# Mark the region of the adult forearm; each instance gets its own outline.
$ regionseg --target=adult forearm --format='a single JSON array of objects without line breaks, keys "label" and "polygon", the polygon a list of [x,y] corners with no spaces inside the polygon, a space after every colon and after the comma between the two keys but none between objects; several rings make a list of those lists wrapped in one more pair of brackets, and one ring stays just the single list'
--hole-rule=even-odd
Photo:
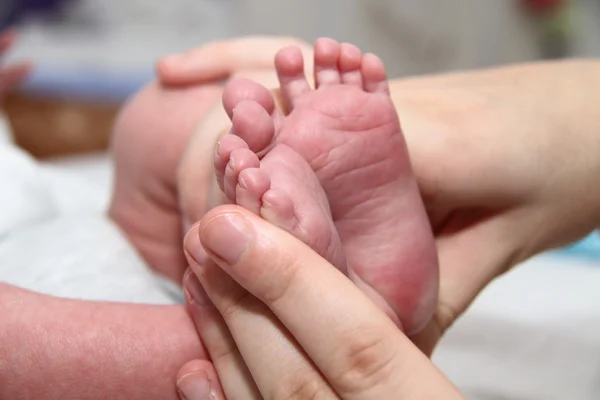
[{"label": "adult forearm", "polygon": [[[508,153],[524,152],[528,154],[530,170],[523,170],[522,174],[531,175],[533,170],[546,172],[539,196],[555,203],[562,202],[561,215],[556,215],[555,220],[571,220],[568,228],[561,222],[560,228],[547,221],[543,223],[553,237],[544,239],[544,247],[563,244],[600,225],[600,123],[600,60],[570,60],[558,62],[541,62],[482,70],[396,80],[391,83],[391,92],[399,113],[411,155],[435,154],[436,148],[444,145],[443,135],[456,135],[456,129],[474,140],[489,141]],[[496,139],[505,135],[517,135],[523,139],[517,148],[502,148]],[[418,179],[427,166],[419,164],[434,158],[428,156],[413,158]],[[424,134],[431,139],[423,139]]]},{"label": "adult forearm", "polygon": [[185,362],[205,355],[195,330],[184,308],[177,306],[153,306],[86,302],[53,298],[0,284],[0,313],[2,322],[0,330],[0,398],[13,399],[105,399],[109,398],[132,399],[177,399],[174,380],[178,370]]}]

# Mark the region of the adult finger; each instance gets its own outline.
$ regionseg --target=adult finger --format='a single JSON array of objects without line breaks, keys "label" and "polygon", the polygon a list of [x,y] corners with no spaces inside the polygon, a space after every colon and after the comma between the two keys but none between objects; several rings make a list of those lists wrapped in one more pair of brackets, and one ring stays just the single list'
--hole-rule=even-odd
[{"label": "adult finger", "polygon": [[273,57],[279,49],[291,44],[298,45],[312,59],[310,46],[300,40],[289,37],[249,36],[239,38],[212,42],[184,53],[167,56],[158,61],[157,70],[159,78],[164,85],[184,85],[195,84],[225,78],[240,70],[273,69]]},{"label": "adult finger", "polygon": [[[237,399],[262,399],[242,358],[220,314],[207,297],[201,285],[192,270],[188,269],[184,277],[183,282],[185,297],[188,304],[188,308],[197,328],[199,334],[221,379],[224,390],[228,398]],[[191,259],[191,267],[195,269],[202,268]]]},{"label": "adult finger", "polygon": [[202,360],[193,360],[184,365],[179,372],[177,376],[177,388],[179,395],[182,400],[227,400],[221,386],[218,375],[213,365],[210,361]]},{"label": "adult finger", "polygon": [[453,386],[409,340],[400,332],[389,318],[340,272],[299,240],[245,210],[235,206],[222,206],[208,213],[201,222],[199,230],[202,245],[223,270],[272,310],[277,317],[287,328],[340,396],[350,400],[397,398],[417,399],[434,398],[456,399],[462,398]]},{"label": "adult finger", "polygon": [[[239,392],[238,386],[249,380],[239,372],[246,364],[264,399],[276,400],[293,398],[313,398],[318,394],[321,399],[336,399],[337,396],[325,381],[300,347],[267,307],[243,288],[210,260],[200,243],[196,225],[186,237],[185,244],[187,253],[196,255],[190,258],[190,266],[201,282],[205,292],[201,294],[200,289],[190,290],[190,294],[196,293],[194,299],[204,296],[204,300],[200,299],[191,303],[191,310],[201,308],[200,304],[212,304],[204,307],[204,318],[200,315],[194,318],[199,325],[199,332],[221,378],[226,395],[232,398],[251,398],[246,396],[235,397],[230,394]],[[239,353],[243,358],[244,365],[232,365],[232,360],[237,360]],[[189,277],[187,285],[193,287],[193,277]],[[222,318],[216,319],[215,312],[220,312]],[[206,332],[212,329],[211,337],[207,337]],[[224,360],[223,355],[235,355]],[[213,314],[206,319],[208,313]]]}]

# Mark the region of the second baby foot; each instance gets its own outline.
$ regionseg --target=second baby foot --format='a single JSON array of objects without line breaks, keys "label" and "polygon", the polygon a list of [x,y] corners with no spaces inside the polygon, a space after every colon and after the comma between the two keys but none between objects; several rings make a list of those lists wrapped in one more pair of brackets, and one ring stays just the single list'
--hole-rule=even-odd
[{"label": "second baby foot", "polygon": [[[222,137],[215,154],[215,172],[221,189],[230,203],[237,204],[253,212],[277,226],[291,233],[304,242],[338,268],[346,273],[346,262],[340,239],[333,222],[327,198],[315,174],[306,161],[287,145],[279,144],[270,149],[260,159],[240,136],[230,134]],[[249,135],[272,135],[274,130],[272,117],[255,101],[246,100],[238,104],[232,119],[233,131]]]}]

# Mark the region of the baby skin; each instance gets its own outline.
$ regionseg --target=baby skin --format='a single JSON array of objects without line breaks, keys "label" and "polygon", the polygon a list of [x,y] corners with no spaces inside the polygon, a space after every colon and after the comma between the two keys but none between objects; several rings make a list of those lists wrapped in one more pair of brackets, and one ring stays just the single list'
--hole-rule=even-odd
[{"label": "baby skin", "polygon": [[284,116],[276,109],[271,94],[265,87],[248,80],[234,80],[227,86],[223,95],[223,105],[232,122],[231,134],[224,136],[216,149],[215,166],[217,180],[228,201],[244,207],[296,236],[345,273],[390,315],[407,334],[418,333],[430,319],[436,306],[438,287],[438,266],[434,239],[412,170],[397,114],[390,98],[384,65],[375,55],[362,53],[356,46],[319,38],[314,48],[315,90],[311,88],[304,74],[303,55],[298,47],[287,47],[275,56],[275,66],[288,115]]}]

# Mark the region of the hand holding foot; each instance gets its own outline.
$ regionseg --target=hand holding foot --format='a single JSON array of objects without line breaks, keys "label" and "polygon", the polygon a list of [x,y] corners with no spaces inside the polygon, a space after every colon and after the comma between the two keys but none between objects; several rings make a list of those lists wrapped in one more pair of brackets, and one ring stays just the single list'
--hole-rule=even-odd
[{"label": "hand holding foot", "polygon": [[457,390],[363,293],[330,264],[300,241],[238,206],[223,206],[208,213],[201,223],[190,231],[185,243],[192,270],[186,276],[184,284],[188,306],[215,366],[199,361],[188,363],[179,374],[178,387],[187,400],[236,398],[280,400],[294,398],[345,399],[463,399]]},{"label": "hand holding foot", "polygon": [[[315,44],[315,64],[316,90],[312,90],[305,77],[302,55],[299,49],[292,47],[279,51],[275,61],[283,95],[291,112],[285,117],[274,109],[273,102],[267,89],[251,81],[239,80],[230,83],[224,93],[223,102],[234,123],[233,132],[237,135],[223,138],[217,154],[217,176],[237,178],[242,168],[231,162],[231,155],[242,158],[242,153],[264,155],[266,165],[271,152],[281,153],[280,148],[288,148],[305,160],[316,175],[329,201],[331,214],[315,213],[313,218],[332,222],[328,232],[337,231],[346,256],[348,274],[384,308],[391,307],[389,314],[398,317],[401,327],[409,333],[418,332],[430,319],[436,303],[437,285],[437,261],[433,238],[412,172],[406,148],[396,113],[389,96],[385,70],[380,60],[372,55],[363,55],[356,47],[323,38]],[[322,249],[314,249],[344,271],[347,267]],[[234,186],[224,179],[223,188],[230,201],[234,201]],[[336,243],[329,233],[316,242]],[[256,155],[248,162],[249,168],[258,168],[258,159]],[[308,202],[295,201],[296,214],[305,214],[297,210]],[[288,230],[292,224],[288,221],[287,226],[268,218],[273,223]],[[300,200],[289,189],[287,193],[290,199]],[[239,94],[248,97],[250,92],[255,100],[250,102]],[[309,237],[320,237],[322,233],[314,232]],[[246,149],[233,152],[236,146]],[[334,250],[331,254],[340,254],[341,250]],[[293,201],[288,201],[288,208],[292,208]]]}]

